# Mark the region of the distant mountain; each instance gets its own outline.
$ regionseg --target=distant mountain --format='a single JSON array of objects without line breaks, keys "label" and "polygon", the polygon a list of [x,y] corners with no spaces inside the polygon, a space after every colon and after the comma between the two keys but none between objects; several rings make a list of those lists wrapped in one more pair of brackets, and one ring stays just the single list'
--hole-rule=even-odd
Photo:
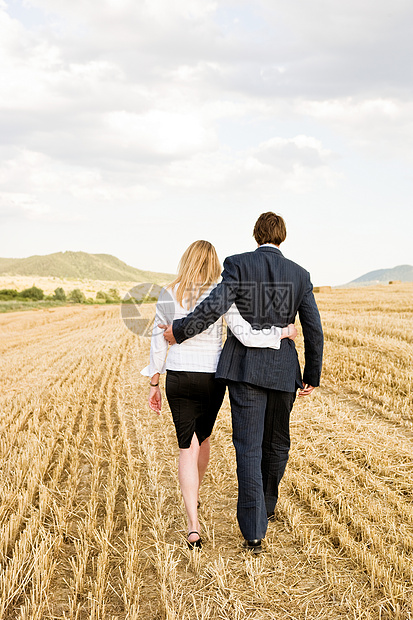
[{"label": "distant mountain", "polygon": [[161,284],[169,282],[175,277],[171,274],[154,272],[141,270],[130,266],[114,256],[107,254],[91,254],[84,252],[65,251],[47,255],[37,255],[26,258],[0,258],[0,275],[7,275],[38,276],[81,279],[117,281],[150,282]]},{"label": "distant mountain", "polygon": [[398,280],[402,282],[413,282],[413,266],[409,265],[401,265],[393,268],[376,270],[367,273],[350,282],[349,285],[358,286],[366,285],[370,284],[387,283],[390,281]]}]

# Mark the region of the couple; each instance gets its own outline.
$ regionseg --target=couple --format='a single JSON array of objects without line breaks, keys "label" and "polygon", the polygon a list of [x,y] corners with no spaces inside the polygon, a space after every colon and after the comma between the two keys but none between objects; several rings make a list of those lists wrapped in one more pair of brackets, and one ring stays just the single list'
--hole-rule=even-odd
[{"label": "couple", "polygon": [[[188,518],[188,547],[202,547],[197,511],[199,487],[208,464],[210,447],[209,439],[227,384],[231,406],[234,446],[236,451],[238,486],[237,518],[246,549],[258,554],[278,498],[278,487],[287,463],[290,444],[289,419],[298,388],[300,396],[307,396],[319,384],[322,362],[323,334],[308,272],[282,255],[279,247],[286,237],[285,222],[281,216],[269,212],[261,215],[255,225],[253,235],[259,247],[254,251],[228,257],[224,262],[221,282],[217,285],[220,269],[215,250],[209,242],[199,241],[191,245],[183,255],[176,280],[162,292],[158,301],[151,346],[150,365],[141,372],[150,378],[149,406],[157,413],[161,411],[160,374],[167,370],[166,392],[175,425],[180,450],[178,474]],[[302,327],[305,346],[305,365],[303,379],[294,343],[296,332],[293,322],[298,311]],[[228,326],[227,338],[222,349],[222,319],[224,315]],[[171,346],[167,360],[168,341]]]}]

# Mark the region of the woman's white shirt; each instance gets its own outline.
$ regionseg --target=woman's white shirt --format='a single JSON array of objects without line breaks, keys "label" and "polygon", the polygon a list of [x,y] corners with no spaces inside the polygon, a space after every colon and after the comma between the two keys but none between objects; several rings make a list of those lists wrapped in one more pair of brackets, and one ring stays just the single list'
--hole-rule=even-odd
[{"label": "woman's white shirt", "polygon": [[[223,322],[222,317],[204,331],[180,344],[175,344],[171,346],[168,354],[168,344],[163,335],[163,329],[159,328],[159,324],[171,324],[174,319],[183,318],[192,311],[181,306],[175,297],[175,290],[167,289],[162,289],[157,304],[151,342],[150,357],[150,364],[142,370],[141,374],[151,377],[157,373],[163,373],[167,370],[202,372],[215,372],[217,367],[222,348],[222,342]],[[276,326],[263,330],[255,330],[240,314],[234,303],[224,317],[229,328],[244,346],[280,349],[281,328]],[[215,286],[211,286],[197,301],[196,306],[200,304],[209,294]]]}]

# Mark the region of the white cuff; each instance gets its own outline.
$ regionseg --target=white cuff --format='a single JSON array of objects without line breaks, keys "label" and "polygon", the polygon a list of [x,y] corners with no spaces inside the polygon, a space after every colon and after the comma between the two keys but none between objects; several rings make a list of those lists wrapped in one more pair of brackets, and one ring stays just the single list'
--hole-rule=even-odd
[{"label": "white cuff", "polygon": [[149,365],[139,372],[141,374],[148,377],[152,377],[155,373],[163,374],[166,372],[165,365],[166,364],[164,364],[161,369],[156,368],[150,365]]}]

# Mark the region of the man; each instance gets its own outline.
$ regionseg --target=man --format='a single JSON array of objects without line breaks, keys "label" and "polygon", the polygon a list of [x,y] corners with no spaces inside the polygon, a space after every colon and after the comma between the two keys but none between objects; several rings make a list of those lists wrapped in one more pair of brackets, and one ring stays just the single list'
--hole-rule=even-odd
[{"label": "man", "polygon": [[299,396],[308,396],[319,383],[322,363],[323,336],[319,313],[313,294],[309,273],[298,265],[284,257],[279,248],[286,237],[286,227],[282,217],[268,211],[259,217],[254,228],[254,237],[259,247],[254,251],[228,257],[224,262],[222,281],[201,304],[185,318],[176,320],[165,331],[165,338],[172,344],[179,343],[203,331],[227,311],[234,302],[242,316],[255,328],[263,329],[272,325],[286,326],[293,322],[298,311],[304,337],[305,351],[305,365],[303,379],[293,339],[283,339],[279,350],[244,347],[229,329],[216,372],[216,377],[224,380],[228,384],[232,415],[233,437],[237,461],[238,492],[237,519],[244,538],[244,547],[256,553],[261,552],[261,543],[266,533],[268,523],[273,517],[278,497],[278,486],[286,467],[290,445],[289,418],[296,395],[296,389],[300,388]]}]

